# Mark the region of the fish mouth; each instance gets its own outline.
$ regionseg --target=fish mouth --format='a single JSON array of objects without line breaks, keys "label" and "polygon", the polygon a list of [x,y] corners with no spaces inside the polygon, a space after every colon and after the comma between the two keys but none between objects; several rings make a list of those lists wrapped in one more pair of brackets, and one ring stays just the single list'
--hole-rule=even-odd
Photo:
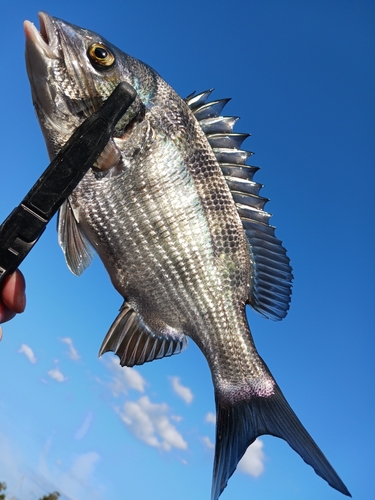
[{"label": "fish mouth", "polygon": [[59,40],[57,30],[53,18],[44,12],[40,12],[38,15],[40,23],[40,31],[36,28],[34,24],[26,20],[24,23],[24,28],[26,40],[26,53],[25,53],[27,73],[30,81],[34,105],[37,110],[44,107],[50,111],[52,98],[48,83],[48,77],[51,67],[57,60],[61,58],[59,46]]},{"label": "fish mouth", "polygon": [[40,26],[40,30],[38,30],[34,24],[26,19],[24,22],[24,28],[26,39],[26,53],[28,54],[37,52],[41,55],[50,59],[54,59],[59,58],[59,40],[56,27],[52,17],[44,12],[39,12],[38,15]]},{"label": "fish mouth", "polygon": [[25,54],[27,74],[30,82],[33,104],[42,128],[45,133],[44,126],[48,121],[50,128],[57,128],[57,124],[53,121],[53,116],[55,109],[55,104],[56,92],[54,86],[49,84],[53,73],[51,68],[62,58],[59,39],[58,30],[53,18],[46,13],[42,12],[38,14],[40,25],[40,32],[31,21],[24,21],[24,28],[26,40],[26,50]]}]

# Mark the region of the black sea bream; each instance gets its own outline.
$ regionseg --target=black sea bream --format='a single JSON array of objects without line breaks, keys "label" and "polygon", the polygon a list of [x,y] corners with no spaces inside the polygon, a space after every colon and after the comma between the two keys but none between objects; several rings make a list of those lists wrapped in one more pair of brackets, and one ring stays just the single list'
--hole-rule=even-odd
[{"label": "black sea bream", "polygon": [[246,303],[271,319],[283,319],[289,307],[292,275],[286,251],[276,237],[264,207],[267,200],[259,196],[260,185],[252,180],[257,168],[245,164],[249,154],[239,148],[247,135],[232,132],[236,118],[219,116],[227,100],[207,102],[210,91],[182,99],[152,68],[121,51],[98,34],[40,13],[40,33],[31,22],[25,21],[27,66],[34,104],[52,159],[81,122],[99,108],[121,80],[128,82],[137,91],[137,98],[117,126],[113,137],[92,169],[88,172],[60,211],[58,228],[59,240],[72,273],[81,274],[90,263],[94,249],[99,255],[124,303],[99,352],[115,351],[122,366],[132,366],[179,353],[185,348],[188,336],[198,345],[207,360],[212,374],[217,410],[217,425],[212,500],[217,500],[248,446],[260,435],[269,434],[285,439],[317,473],[336,489],[349,496],[347,489],[293,412],[255,347],[245,314]]}]

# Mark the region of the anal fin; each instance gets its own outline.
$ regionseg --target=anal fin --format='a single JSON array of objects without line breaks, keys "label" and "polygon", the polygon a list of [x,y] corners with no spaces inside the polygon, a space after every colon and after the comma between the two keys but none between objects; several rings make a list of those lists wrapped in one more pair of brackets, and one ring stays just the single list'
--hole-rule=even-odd
[{"label": "anal fin", "polygon": [[125,301],[117,317],[111,326],[103,342],[99,352],[99,356],[108,351],[113,351],[120,359],[120,365],[130,367],[166,357],[182,352],[187,346],[187,338],[184,334],[176,333],[154,333],[144,322],[138,313]]}]

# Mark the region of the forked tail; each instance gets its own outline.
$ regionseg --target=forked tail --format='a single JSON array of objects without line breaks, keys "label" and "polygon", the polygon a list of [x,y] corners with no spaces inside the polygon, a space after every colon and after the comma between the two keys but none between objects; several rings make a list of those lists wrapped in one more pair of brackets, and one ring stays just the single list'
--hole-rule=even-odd
[{"label": "forked tail", "polygon": [[279,387],[275,383],[274,394],[268,397],[253,396],[249,401],[243,401],[230,405],[220,400],[220,396],[216,394],[217,417],[216,444],[212,491],[212,500],[217,500],[226,486],[228,480],[235,470],[239,461],[244,454],[247,448],[260,435],[268,434],[284,439],[302,458],[305,462],[313,467],[316,473],[328,482],[331,486],[347,496],[351,496],[348,490],[321,451],[303,426],[287,402]]}]

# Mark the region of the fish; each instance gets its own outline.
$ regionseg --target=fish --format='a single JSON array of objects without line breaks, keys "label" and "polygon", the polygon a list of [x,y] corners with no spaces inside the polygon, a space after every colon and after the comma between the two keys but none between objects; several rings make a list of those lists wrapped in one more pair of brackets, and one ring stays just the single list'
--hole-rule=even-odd
[{"label": "fish", "polygon": [[122,51],[100,35],[41,12],[39,31],[29,20],[24,23],[26,38],[26,62],[33,102],[50,157],[54,157],[82,121],[98,109],[122,80],[136,89],[137,97],[117,125],[112,136],[101,155],[60,209],[58,221],[58,239],[70,271],[79,276],[89,266],[95,253],[99,255],[115,288],[125,300],[98,353],[115,352],[122,366],[130,367],[177,354],[185,350],[189,339],[196,343],[207,360],[213,380],[216,409],[216,438],[211,500],[218,499],[249,445],[259,436],[267,434],[284,439],[329,485],[350,497],[349,491],[293,411],[267,366],[257,351],[246,315],[247,304],[266,318],[282,320],[289,310],[293,276],[289,257],[264,208],[268,200],[259,194],[262,185],[252,179],[259,168],[248,164],[250,153],[241,148],[248,135],[233,131],[237,118],[221,114],[229,99],[210,100],[212,89],[182,98],[148,65]]}]

